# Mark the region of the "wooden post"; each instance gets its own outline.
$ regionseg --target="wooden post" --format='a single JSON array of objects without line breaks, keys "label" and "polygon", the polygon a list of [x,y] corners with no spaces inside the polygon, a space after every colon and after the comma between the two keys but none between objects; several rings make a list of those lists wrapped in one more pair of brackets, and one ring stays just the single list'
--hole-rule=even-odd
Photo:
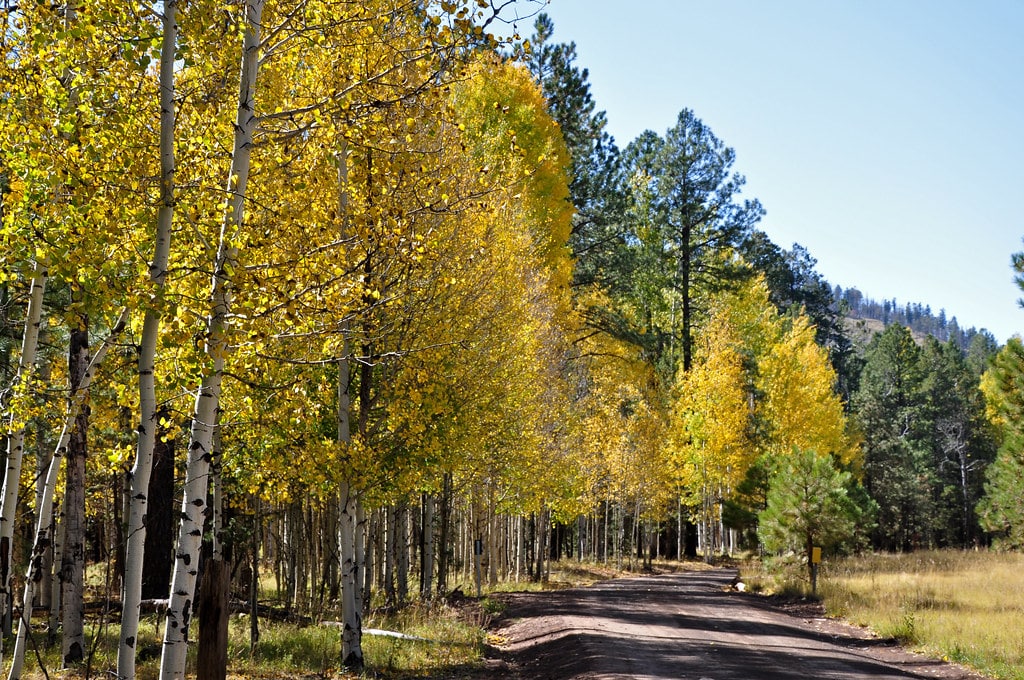
[{"label": "wooden post", "polygon": [[812,548],[810,557],[811,565],[811,574],[812,594],[816,595],[817,591],[817,582],[818,570],[821,559],[821,548],[816,546]]}]

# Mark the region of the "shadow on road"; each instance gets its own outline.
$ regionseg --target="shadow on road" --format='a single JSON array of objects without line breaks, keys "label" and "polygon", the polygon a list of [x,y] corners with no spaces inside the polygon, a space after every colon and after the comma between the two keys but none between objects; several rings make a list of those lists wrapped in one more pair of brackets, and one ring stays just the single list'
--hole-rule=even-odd
[{"label": "shadow on road", "polygon": [[894,646],[871,638],[858,629],[822,620],[809,620],[774,609],[759,597],[731,592],[728,586],[737,573],[730,569],[608,581],[586,589],[511,595],[506,599],[507,607],[495,629],[509,641],[493,652],[501,662],[489,677],[530,678],[553,680],[615,678],[722,680],[758,679],[763,680],[828,678],[844,680],[914,678],[980,678],[932,659],[908,654]]}]

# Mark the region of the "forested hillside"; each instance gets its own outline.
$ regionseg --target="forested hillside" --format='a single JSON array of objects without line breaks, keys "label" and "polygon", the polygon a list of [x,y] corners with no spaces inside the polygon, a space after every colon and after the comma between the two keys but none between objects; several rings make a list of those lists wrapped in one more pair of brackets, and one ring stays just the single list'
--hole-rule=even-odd
[{"label": "forested hillside", "polygon": [[[118,613],[118,678],[135,678],[143,601],[164,600],[160,677],[191,673],[186,649],[199,635],[201,667],[222,671],[228,597],[245,606],[258,645],[258,612],[267,601],[291,614],[342,620],[338,667],[363,667],[362,615],[431,600],[469,579],[478,563],[485,581],[546,580],[552,558],[598,560],[628,567],[657,558],[716,555],[756,547],[802,559],[813,545],[831,552],[1021,543],[1022,519],[1014,501],[1024,357],[1018,342],[1000,350],[986,333],[915,343],[897,315],[931,316],[916,309],[888,310],[894,322],[859,350],[845,330],[844,313],[866,313],[864,301],[832,289],[802,246],[786,251],[759,230],[761,203],[745,193],[736,153],[692,110],[620,147],[606,129],[573,45],[551,42],[553,26],[543,14],[528,40],[490,32],[512,20],[506,3],[304,0],[302,2],[4,3],[0,62],[0,398],[7,455],[0,516],[0,618],[7,626],[2,658],[11,678],[19,678],[39,629],[61,644],[61,661],[80,666],[102,637],[83,625],[88,599]],[[87,569],[105,576],[88,592]]]},{"label": "forested hillside", "polygon": [[866,297],[856,288],[843,289],[837,285],[833,292],[834,299],[843,303],[846,314],[850,319],[872,319],[880,322],[885,326],[895,323],[908,327],[911,331],[924,336],[933,336],[941,342],[952,341],[964,351],[968,350],[978,335],[984,336],[980,341],[994,347],[997,343],[995,337],[985,329],[961,328],[955,316],[947,318],[946,310],[940,309],[937,314],[933,312],[930,306],[919,303],[907,303],[901,306],[896,299],[886,299],[881,302]]}]

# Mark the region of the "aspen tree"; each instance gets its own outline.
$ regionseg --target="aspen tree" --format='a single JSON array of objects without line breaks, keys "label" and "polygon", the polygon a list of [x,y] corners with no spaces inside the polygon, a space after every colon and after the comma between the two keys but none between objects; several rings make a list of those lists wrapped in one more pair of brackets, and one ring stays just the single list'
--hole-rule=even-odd
[{"label": "aspen tree", "polygon": [[30,615],[36,584],[42,579],[43,555],[52,542],[51,530],[53,526],[53,498],[59,470],[65,455],[75,422],[87,398],[95,373],[117,338],[126,326],[128,313],[126,309],[113,325],[109,335],[90,361],[79,381],[70,391],[68,407],[61,433],[49,466],[39,509],[35,538],[29,563],[21,609],[23,615],[19,625],[9,673],[9,680],[20,678],[24,660],[26,638],[30,622]]},{"label": "aspen tree", "polygon": [[2,494],[2,514],[0,518],[0,596],[2,610],[6,615],[11,596],[11,578],[14,523],[24,450],[25,432],[24,414],[18,412],[20,403],[28,393],[31,383],[37,355],[39,332],[42,317],[43,295],[48,275],[48,266],[45,260],[36,264],[30,290],[20,357],[13,387],[14,395],[10,407],[7,440],[7,461]]},{"label": "aspen tree", "polygon": [[157,343],[160,337],[161,298],[165,285],[168,266],[175,197],[174,182],[175,165],[174,144],[175,120],[175,100],[174,63],[177,44],[177,0],[165,0],[163,4],[161,49],[159,66],[160,148],[160,197],[154,253],[149,268],[149,277],[152,284],[152,297],[146,309],[138,358],[138,378],[140,417],[135,463],[130,474],[129,509],[117,675],[124,680],[135,680],[135,659],[141,601],[143,563],[147,529],[146,522],[150,476],[158,427],[155,372]]},{"label": "aspen tree", "polygon": [[244,31],[236,122],[226,191],[228,196],[213,274],[205,342],[205,353],[209,363],[196,397],[188,448],[184,498],[181,507],[182,518],[177,544],[169,605],[166,620],[160,676],[162,680],[184,677],[189,625],[199,563],[199,552],[205,519],[207,486],[214,430],[217,426],[221,384],[228,347],[227,328],[231,307],[232,276],[237,264],[237,240],[243,225],[254,130],[257,120],[255,95],[262,27],[263,0],[247,0],[244,4]]},{"label": "aspen tree", "polygon": [[687,372],[680,371],[676,391],[680,396],[674,407],[673,424],[676,475],[683,487],[692,494],[690,502],[697,506],[706,560],[710,560],[714,542],[710,538],[714,533],[714,524],[720,520],[719,499],[726,497],[749,467],[754,449],[747,437],[751,415],[748,399],[747,380],[743,367],[742,349],[726,315],[720,313],[713,317],[701,339],[698,362]]}]

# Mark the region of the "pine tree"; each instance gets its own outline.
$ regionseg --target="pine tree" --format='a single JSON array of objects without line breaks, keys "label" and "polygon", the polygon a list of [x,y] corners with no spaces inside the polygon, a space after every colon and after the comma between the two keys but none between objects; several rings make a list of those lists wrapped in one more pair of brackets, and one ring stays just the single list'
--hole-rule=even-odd
[{"label": "pine tree", "polygon": [[766,549],[771,552],[793,551],[804,556],[809,568],[812,547],[817,546],[827,549],[835,549],[855,536],[868,522],[871,510],[859,506],[849,492],[851,473],[837,469],[830,457],[819,455],[811,450],[794,449],[791,455],[785,457],[771,476],[766,509],[760,513],[758,534]]},{"label": "pine tree", "polygon": [[933,512],[932,488],[934,475],[927,433],[929,428],[924,420],[925,402],[922,386],[923,376],[919,349],[906,327],[893,324],[874,337],[865,353],[865,364],[859,391],[854,395],[853,404],[859,427],[864,437],[864,485],[879,506],[878,525],[875,537],[877,546],[888,549],[909,549],[931,543],[930,529]]},{"label": "pine tree", "polygon": [[934,337],[929,337],[924,346],[922,356],[924,375],[923,389],[926,403],[923,417],[930,429],[927,434],[932,450],[936,485],[933,492],[936,509],[933,530],[940,544],[966,547],[978,539],[978,524],[974,509],[981,494],[985,468],[994,457],[995,448],[990,429],[984,418],[984,403],[977,381],[957,345],[952,341],[940,344]]},{"label": "pine tree", "polygon": [[[683,109],[676,123],[663,137],[647,131],[631,144],[625,154],[633,191],[633,229],[640,237],[645,230],[649,232],[646,238],[630,239],[649,243],[648,255],[655,258],[656,272],[664,281],[666,288],[661,306],[669,308],[669,319],[654,322],[656,343],[665,332],[679,343],[679,354],[684,371],[693,365],[693,341],[702,309],[701,298],[711,292],[728,288],[745,277],[747,269],[732,257],[732,250],[745,240],[764,212],[757,200],[739,201],[739,194],[745,182],[744,176],[731,172],[736,156],[692,111]],[[634,265],[647,266],[641,259]]]},{"label": "pine tree", "polygon": [[551,43],[554,27],[549,15],[541,14],[536,19],[527,66],[541,87],[550,116],[559,124],[570,157],[569,186],[571,201],[575,211],[569,245],[576,263],[574,271],[574,286],[608,285],[616,272],[615,263],[618,251],[624,243],[621,221],[625,207],[622,182],[620,152],[613,138],[606,132],[606,113],[597,110],[590,89],[588,70],[577,65],[575,43]]}]

